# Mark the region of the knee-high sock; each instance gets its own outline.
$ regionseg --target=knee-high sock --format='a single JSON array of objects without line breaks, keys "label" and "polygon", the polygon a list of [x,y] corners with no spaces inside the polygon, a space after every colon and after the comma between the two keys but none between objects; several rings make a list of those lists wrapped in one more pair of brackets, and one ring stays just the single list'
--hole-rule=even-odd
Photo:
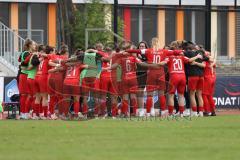
[{"label": "knee-high sock", "polygon": [[35,107],[35,112],[37,116],[39,116],[40,110],[40,104],[35,104],[35,105],[34,109]]},{"label": "knee-high sock", "polygon": [[88,112],[88,108],[87,104],[83,104],[83,106],[82,111],[83,109],[83,114],[87,114]]},{"label": "knee-high sock", "polygon": [[123,100],[122,102],[122,106],[121,111],[123,114],[127,114],[128,110],[128,100]]},{"label": "knee-high sock", "polygon": [[49,110],[51,114],[54,114],[55,107],[57,102],[57,97],[55,95],[51,95],[50,98],[49,106]]},{"label": "knee-high sock", "polygon": [[46,117],[48,116],[48,106],[42,106],[45,118]]},{"label": "knee-high sock", "polygon": [[179,106],[179,110],[180,114],[183,114],[184,110],[184,106]]},{"label": "knee-high sock", "polygon": [[146,112],[149,113],[150,113],[153,103],[153,101],[152,96],[147,96],[146,105]]},{"label": "knee-high sock", "polygon": [[210,112],[210,107],[208,97],[209,96],[204,94],[202,95],[203,99],[204,107],[203,105],[204,111],[204,112],[208,112],[206,113]]},{"label": "knee-high sock", "polygon": [[74,104],[74,113],[77,115],[79,111],[80,104],[79,101],[75,101],[77,102],[74,102],[73,106]]},{"label": "knee-high sock", "polygon": [[32,104],[31,99],[31,97],[27,97],[25,104],[25,113],[29,113],[31,106],[31,102]]},{"label": "knee-high sock", "polygon": [[168,106],[168,111],[170,115],[174,113],[173,112],[174,106]]},{"label": "knee-high sock", "polygon": [[117,104],[112,104],[112,115],[114,118],[117,114],[118,109]]},{"label": "knee-high sock", "polygon": [[20,112],[22,113],[26,113],[26,103],[27,95],[21,95],[20,98]]},{"label": "knee-high sock", "polygon": [[216,106],[215,107],[215,102],[212,95],[208,96],[209,101],[210,109],[211,112],[215,112]]},{"label": "knee-high sock", "polygon": [[160,95],[162,96],[159,96],[160,107],[161,111],[165,111],[166,109],[166,97],[164,95]]}]

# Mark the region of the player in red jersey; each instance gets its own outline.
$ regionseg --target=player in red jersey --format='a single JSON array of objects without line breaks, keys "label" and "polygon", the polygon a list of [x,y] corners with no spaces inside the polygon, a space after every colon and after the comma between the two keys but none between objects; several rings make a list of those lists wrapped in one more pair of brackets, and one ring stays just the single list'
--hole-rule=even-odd
[{"label": "player in red jersey", "polygon": [[[45,46],[41,45],[39,45],[38,48],[38,56],[40,63],[37,68],[35,79],[36,91],[35,106],[35,110],[33,114],[33,119],[46,119],[46,115],[47,116],[45,113],[45,118],[42,112],[43,110],[47,110],[48,106],[48,102],[47,87],[47,83],[44,83],[47,81],[48,63],[48,59],[46,54],[45,53]],[[42,100],[42,104],[41,102]]]},{"label": "player in red jersey", "polygon": [[30,55],[32,51],[33,41],[29,39],[27,39],[24,44],[24,50],[20,55],[18,61],[20,62],[19,69],[20,74],[19,75],[19,80],[18,85],[20,96],[20,119],[26,119],[26,115],[27,107],[25,104],[27,98],[27,94],[29,93],[28,89],[29,90],[27,83],[26,84],[27,79],[27,75],[28,71],[26,70],[28,65],[28,62],[25,62],[26,58]]},{"label": "player in red jersey", "polygon": [[[190,63],[194,61],[199,58],[202,58],[201,54],[189,59],[181,54],[177,53],[175,55],[175,53],[172,55],[168,55],[165,60],[166,62],[167,60],[168,69],[170,78],[169,81],[169,89],[168,108],[170,117],[173,113],[174,105],[174,95],[177,90],[178,95],[179,109],[180,114],[181,118],[183,116],[184,106],[184,92],[186,85],[186,79],[184,67],[184,63]],[[176,49],[180,49],[180,48],[177,42],[175,41],[171,43],[171,49],[175,50]]]},{"label": "player in red jersey", "polygon": [[[49,89],[48,90],[51,96],[52,95],[53,95],[50,100],[50,106],[49,111],[50,109],[50,113],[54,118],[56,117],[54,114],[54,108],[56,104],[57,101],[58,103],[58,107],[59,115],[64,114],[63,113],[67,108],[68,110],[68,106],[65,105],[63,101],[63,82],[65,74],[64,70],[59,70],[55,71],[51,69],[49,71],[48,81],[49,85],[48,84]],[[52,67],[59,67],[62,65],[62,61],[67,59],[68,57],[68,48],[66,45],[62,45],[61,48],[61,50],[59,54],[51,54],[49,62],[49,65]],[[62,118],[64,119],[67,118],[63,115]],[[52,103],[54,104],[51,104],[51,99],[53,99]],[[53,72],[53,73],[50,72],[54,71]]]},{"label": "player in red jersey", "polygon": [[203,95],[204,109],[204,115],[206,116],[210,115],[214,116],[216,115],[215,110],[215,104],[213,98],[215,82],[215,77],[214,73],[215,61],[211,56],[210,52],[205,52],[205,54],[208,58],[209,56],[209,61],[206,62],[206,67],[204,69],[204,84]]},{"label": "player in red jersey", "polygon": [[[81,118],[82,117],[79,108],[80,110],[80,103],[79,101],[81,93],[80,82],[80,75],[81,71],[85,68],[88,68],[88,65],[83,65],[82,62],[70,62],[72,63],[67,63],[65,64],[66,68],[66,75],[64,81],[63,89],[64,95],[71,96],[75,97],[74,98],[73,106],[74,108],[74,118],[77,119]],[[81,50],[78,50],[75,52],[75,56],[79,56],[80,54],[84,54]],[[67,112],[65,110],[65,116],[67,116]],[[70,97],[68,97],[66,98],[70,99]],[[67,100],[68,99],[64,100],[67,101]]]}]

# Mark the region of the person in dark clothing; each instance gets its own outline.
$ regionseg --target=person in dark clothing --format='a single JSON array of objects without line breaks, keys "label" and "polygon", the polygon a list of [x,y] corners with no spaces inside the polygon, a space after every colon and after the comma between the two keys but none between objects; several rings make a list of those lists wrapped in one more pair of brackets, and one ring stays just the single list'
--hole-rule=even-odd
[{"label": "person in dark clothing", "polygon": [[[190,105],[192,110],[192,116],[198,116],[197,111],[197,105],[196,100],[198,103],[199,116],[203,117],[203,103],[202,94],[204,78],[203,77],[203,73],[205,65],[205,63],[203,59],[197,59],[197,60],[193,62],[190,64],[186,64],[185,68],[186,72],[186,76],[188,77],[188,83],[187,88],[189,92],[190,101]],[[184,54],[186,57],[191,58],[199,54],[201,54],[201,51],[196,49],[195,45],[190,43],[187,46],[185,51]]]}]

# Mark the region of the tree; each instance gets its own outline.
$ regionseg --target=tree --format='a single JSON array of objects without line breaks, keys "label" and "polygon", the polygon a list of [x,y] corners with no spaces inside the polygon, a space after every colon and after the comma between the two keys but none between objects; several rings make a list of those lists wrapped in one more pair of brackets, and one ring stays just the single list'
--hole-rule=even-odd
[{"label": "tree", "polygon": [[[71,0],[58,0],[59,9],[62,9],[62,11],[59,11],[59,21],[61,25],[59,26],[61,31],[60,32],[62,36],[59,37],[60,42],[64,42],[70,46],[74,49],[79,48],[85,48],[85,28],[107,28],[109,23],[112,24],[111,17],[107,17],[107,13],[112,12],[112,5],[110,7],[103,3],[103,0],[89,0],[83,5],[76,6],[72,4]],[[93,32],[89,34],[89,41],[91,46],[98,42],[105,43],[103,44],[109,43],[113,43],[113,35],[108,32]],[[123,22],[119,19],[119,25],[118,25],[120,36],[122,35],[123,27]],[[111,22],[107,22],[108,19]]]}]

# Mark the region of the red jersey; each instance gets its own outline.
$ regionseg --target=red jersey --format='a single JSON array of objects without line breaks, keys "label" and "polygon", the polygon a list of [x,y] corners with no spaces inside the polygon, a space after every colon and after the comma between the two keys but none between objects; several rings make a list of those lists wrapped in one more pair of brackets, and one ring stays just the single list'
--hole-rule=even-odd
[{"label": "red jersey", "polygon": [[205,63],[206,65],[204,69],[204,77],[208,77],[213,76],[213,68],[211,66],[211,62],[208,61]]},{"label": "red jersey", "polygon": [[188,63],[189,62],[189,58],[186,57],[181,55],[171,55],[173,56],[169,56],[166,58],[168,66],[168,70],[170,74],[178,73],[179,74],[185,74],[185,72],[184,63]]},{"label": "red jersey", "polygon": [[39,75],[43,75],[48,74],[48,70],[49,68],[48,64],[49,60],[48,58],[44,58],[40,63],[38,66],[37,71],[37,73],[35,74]]},{"label": "red jersey", "polygon": [[[101,76],[107,77],[111,77],[111,71],[110,70],[106,70],[101,72]],[[102,62],[102,68],[109,68],[111,65],[112,60],[109,62]]]},{"label": "red jersey", "polygon": [[78,64],[74,66],[69,66],[67,67],[65,80],[68,79],[79,79],[80,81],[80,74],[83,68],[83,65],[82,64]]},{"label": "red jersey", "polygon": [[128,76],[130,74],[136,74],[136,63],[138,63],[142,61],[136,57],[132,56],[122,56],[121,61],[122,73],[124,76]]}]

